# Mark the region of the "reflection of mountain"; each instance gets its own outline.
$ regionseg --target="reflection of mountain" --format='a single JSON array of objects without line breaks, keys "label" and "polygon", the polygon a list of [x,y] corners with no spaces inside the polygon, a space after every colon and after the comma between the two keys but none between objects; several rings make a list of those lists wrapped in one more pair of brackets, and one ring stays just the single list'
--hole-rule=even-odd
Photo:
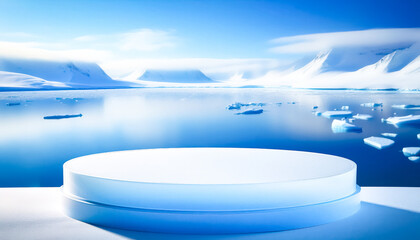
[{"label": "reflection of mountain", "polygon": [[67,62],[36,60],[20,59],[4,58],[0,58],[0,71],[3,71],[0,75],[0,87],[34,88],[94,88],[113,87],[124,86],[124,83],[112,80],[96,63],[72,62]]},{"label": "reflection of mountain", "polygon": [[205,75],[199,70],[146,70],[141,76],[137,78],[137,80],[150,81],[158,82],[181,83],[210,83],[214,81]]}]

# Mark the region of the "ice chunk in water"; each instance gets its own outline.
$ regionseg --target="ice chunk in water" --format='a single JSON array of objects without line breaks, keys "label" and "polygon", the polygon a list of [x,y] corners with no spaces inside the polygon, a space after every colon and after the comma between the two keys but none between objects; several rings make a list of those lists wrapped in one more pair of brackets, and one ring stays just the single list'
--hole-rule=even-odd
[{"label": "ice chunk in water", "polygon": [[420,141],[420,132],[418,135],[417,133],[417,137]]},{"label": "ice chunk in water", "polygon": [[353,118],[361,120],[369,120],[373,118],[371,115],[367,114],[357,114],[353,116]]},{"label": "ice chunk in water", "polygon": [[227,106],[227,109],[230,110],[240,110],[241,108],[242,107],[257,106],[261,107],[266,105],[266,103],[256,103],[252,102],[248,103],[243,103],[238,102],[231,104]]},{"label": "ice chunk in water", "polygon": [[375,103],[371,102],[373,103],[362,103],[361,106],[364,107],[374,108],[377,107],[381,107],[384,105],[381,103]]},{"label": "ice chunk in water", "polygon": [[322,113],[322,116],[329,118],[338,117],[350,117],[352,116],[352,112],[350,111],[327,111]]},{"label": "ice chunk in water", "polygon": [[390,139],[381,137],[377,137],[371,136],[372,137],[365,138],[363,139],[365,144],[366,144],[375,148],[380,149],[386,148],[394,144],[394,141]]},{"label": "ice chunk in water", "polygon": [[45,116],[44,119],[49,120],[56,120],[60,119],[73,118],[82,117],[82,114],[77,114],[73,115],[59,115]]},{"label": "ice chunk in water", "polygon": [[334,119],[331,125],[331,130],[332,128],[333,133],[340,133],[351,132],[355,132],[359,133],[362,132],[362,128],[356,126],[352,124],[347,123],[345,120],[340,120]]},{"label": "ice chunk in water", "polygon": [[395,133],[382,133],[381,135],[386,137],[390,137],[394,138],[398,135]]},{"label": "ice chunk in water", "polygon": [[420,156],[411,156],[407,158],[410,160],[413,161],[418,161],[420,158]]},{"label": "ice chunk in water", "polygon": [[12,102],[10,103],[6,103],[7,106],[17,106],[22,104],[18,102]]},{"label": "ice chunk in water", "polygon": [[413,156],[419,156],[420,154],[420,147],[406,147],[402,149],[402,151],[404,155],[404,156],[408,157]]},{"label": "ice chunk in water", "polygon": [[235,114],[237,115],[248,115],[255,114],[259,114],[263,113],[263,109],[250,109],[248,110],[243,111],[241,112]]},{"label": "ice chunk in water", "polygon": [[409,110],[420,110],[420,105],[417,105],[410,104],[406,105],[392,105],[392,108],[404,109]]},{"label": "ice chunk in water", "polygon": [[420,115],[407,115],[409,116],[395,117],[390,117],[385,120],[388,124],[392,124],[397,127],[402,126],[406,126],[404,125],[411,126],[420,126]]},{"label": "ice chunk in water", "polygon": [[227,109],[230,110],[239,110],[241,107],[242,106],[241,103],[237,103],[239,102],[235,103],[234,103],[227,106]]},{"label": "ice chunk in water", "polygon": [[349,106],[343,106],[342,105],[341,110],[349,110]]}]

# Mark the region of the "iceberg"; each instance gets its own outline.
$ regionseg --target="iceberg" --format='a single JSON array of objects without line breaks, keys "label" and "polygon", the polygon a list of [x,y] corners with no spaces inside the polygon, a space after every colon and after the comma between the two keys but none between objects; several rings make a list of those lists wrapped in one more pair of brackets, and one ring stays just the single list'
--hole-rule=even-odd
[{"label": "iceberg", "polygon": [[236,115],[246,115],[259,114],[263,113],[263,109],[248,109],[250,110],[246,110],[241,112],[236,113]]},{"label": "iceberg", "polygon": [[47,120],[56,120],[60,119],[73,118],[82,117],[82,114],[77,114],[73,115],[59,115],[45,116],[44,119]]},{"label": "iceberg", "polygon": [[389,147],[395,143],[393,140],[386,138],[381,137],[377,137],[371,136],[372,137],[365,138],[363,139],[364,143],[375,148],[380,149],[386,148]]},{"label": "iceberg", "polygon": [[369,120],[373,118],[371,115],[367,114],[357,114],[353,116],[353,118],[361,120]]},{"label": "iceberg", "polygon": [[377,103],[371,102],[373,103],[362,103],[361,106],[364,107],[374,108],[377,107],[381,107],[384,105],[381,103]]},{"label": "iceberg", "polygon": [[350,117],[352,116],[352,112],[350,111],[327,111],[322,113],[322,116],[329,118],[340,117]]},{"label": "iceberg", "polygon": [[347,123],[345,120],[340,120],[334,119],[331,125],[331,130],[332,128],[333,133],[337,133],[354,132],[358,133],[362,132],[362,128],[356,126],[352,124]]},{"label": "iceberg", "polygon": [[397,127],[404,126],[420,126],[420,115],[406,115],[408,116],[396,117],[390,117],[386,119],[385,120],[386,123],[391,124],[392,124]]},{"label": "iceberg", "polygon": [[243,103],[238,102],[231,104],[227,106],[227,109],[230,110],[239,110],[243,107],[245,107],[256,106],[261,107],[266,105],[266,103],[256,103],[252,102],[248,103]]},{"label": "iceberg", "polygon": [[416,105],[411,104],[407,105],[392,105],[392,108],[402,109],[409,110],[420,110],[420,105]]},{"label": "iceberg", "polygon": [[419,156],[420,154],[420,147],[404,147],[402,150],[402,151],[404,155],[404,156],[408,157],[415,156]]},{"label": "iceberg", "polygon": [[418,161],[420,158],[420,156],[411,156],[407,158],[411,161]]},{"label": "iceberg", "polygon": [[323,114],[321,112],[317,111],[313,111],[313,114],[316,116],[320,116]]},{"label": "iceberg", "polygon": [[381,135],[386,137],[390,137],[394,138],[398,135],[395,133],[382,133]]},{"label": "iceberg", "polygon": [[17,106],[22,104],[18,102],[12,102],[10,103],[6,103],[6,106]]}]

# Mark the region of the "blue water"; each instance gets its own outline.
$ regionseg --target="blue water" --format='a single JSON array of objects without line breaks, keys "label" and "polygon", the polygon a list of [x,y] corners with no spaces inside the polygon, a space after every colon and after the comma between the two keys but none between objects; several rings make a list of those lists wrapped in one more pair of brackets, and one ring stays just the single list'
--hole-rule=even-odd
[{"label": "blue water", "polygon": [[[268,89],[123,89],[115,90],[0,92],[0,187],[33,186],[60,186],[62,182],[62,164],[69,159],[88,154],[120,150],[152,148],[185,147],[245,147],[300,150],[331,154],[349,158],[358,164],[358,183],[362,186],[420,186],[420,162],[413,162],[404,157],[401,151],[404,146],[420,146],[420,141],[416,136],[420,129],[412,128],[396,128],[379,120],[395,115],[420,114],[420,111],[393,109],[391,104],[420,104],[420,93],[348,91],[331,91]],[[354,113],[365,113],[373,115],[373,119],[368,121],[357,120],[353,123],[363,128],[362,133],[332,133],[331,126],[332,120],[312,114],[312,106],[319,106],[319,111],[338,109],[347,104]],[[378,136],[384,132],[398,132],[394,145],[387,149],[379,150],[363,144],[363,137]],[[258,102],[267,103],[262,114],[252,115],[236,115],[234,110],[230,111],[225,108],[235,102]],[[83,117],[55,120],[44,120],[43,116],[81,114]],[[372,109],[359,106],[366,102],[383,102],[383,108]],[[9,106],[6,104],[17,102],[22,104]]]}]

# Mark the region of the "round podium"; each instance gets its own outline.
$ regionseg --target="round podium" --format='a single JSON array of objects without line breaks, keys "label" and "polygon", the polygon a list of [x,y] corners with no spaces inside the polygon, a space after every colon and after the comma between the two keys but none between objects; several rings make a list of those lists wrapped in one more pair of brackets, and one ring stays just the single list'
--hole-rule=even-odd
[{"label": "round podium", "polygon": [[69,216],[78,220],[94,224],[131,230],[174,233],[209,234],[244,233],[275,231],[307,227],[331,222],[352,215],[360,208],[359,194],[360,190],[356,183],[356,164],[348,159],[329,155],[295,151],[239,148],[177,148],[173,149],[156,149],[113,152],[83,156],[64,163],[64,183],[62,188],[64,212]]}]

